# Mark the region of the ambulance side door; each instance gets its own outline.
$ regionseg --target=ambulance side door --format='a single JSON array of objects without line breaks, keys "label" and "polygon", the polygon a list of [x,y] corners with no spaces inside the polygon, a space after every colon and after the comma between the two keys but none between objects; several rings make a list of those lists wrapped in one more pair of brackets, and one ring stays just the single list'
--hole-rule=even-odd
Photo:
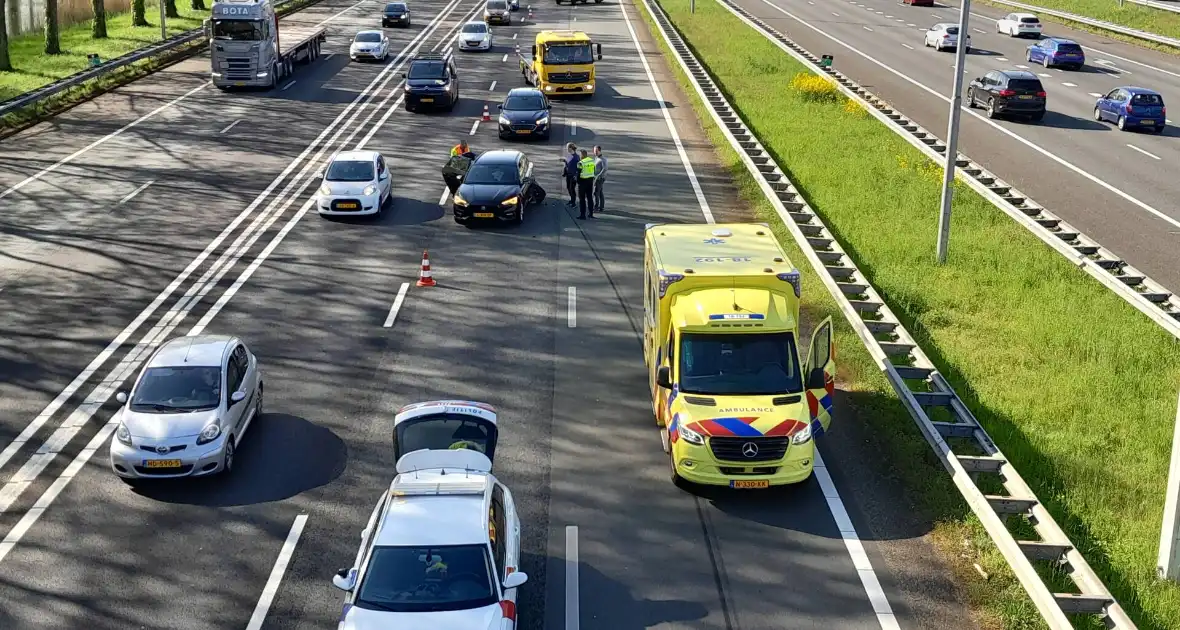
[{"label": "ambulance side door", "polygon": [[834,356],[834,341],[832,335],[832,320],[830,316],[818,325],[813,332],[803,374],[805,381],[806,398],[811,418],[811,429],[814,437],[818,437],[828,430],[831,423],[834,400],[834,379],[836,372]]}]

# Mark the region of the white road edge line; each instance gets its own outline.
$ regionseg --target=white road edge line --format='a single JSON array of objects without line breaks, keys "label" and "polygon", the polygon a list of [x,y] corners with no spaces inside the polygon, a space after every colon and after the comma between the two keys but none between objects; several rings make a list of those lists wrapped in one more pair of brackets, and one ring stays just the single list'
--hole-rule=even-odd
[{"label": "white road edge line", "polygon": [[689,179],[690,183],[707,223],[714,224],[715,220],[677,130],[669,112],[665,100],[644,53],[623,2],[619,2],[618,5],[622,13],[628,30],[666,123],[667,127]]},{"label": "white road edge line", "polygon": [[149,181],[141,185],[118,201],[118,205],[122,205],[136,196],[151,185],[156,180],[149,180]]},{"label": "white road edge line", "polygon": [[243,120],[239,119],[234,121],[227,126],[218,133],[220,134],[224,134],[237,125]]},{"label": "white road edge line", "polygon": [[395,322],[406,295],[409,288],[409,282],[404,282],[400,287],[398,292],[394,300],[391,308],[383,325],[384,328],[391,328]]},{"label": "white road edge line", "polygon": [[1149,152],[1134,145],[1128,143],[1126,146],[1140,153],[1156,160],[1161,160],[1161,158]]},{"label": "white road edge line", "polygon": [[302,514],[297,516],[288,535],[282,547],[248,625],[246,630],[260,630],[265,620],[299,540],[308,516]]},{"label": "white road edge line", "polygon": [[567,310],[567,326],[570,328],[576,328],[576,287],[572,286],[568,287]]},{"label": "white road edge line", "polygon": [[[1051,152],[970,109],[964,107],[963,112],[990,126],[1088,180],[1174,227],[1180,228],[1180,221],[1160,211]],[[768,0],[760,0],[765,4],[798,22],[808,28],[855,53],[928,93],[948,103],[950,98],[869,55],[803,20]]]},{"label": "white road edge line", "polygon": [[566,556],[565,563],[565,630],[580,630],[580,602],[578,526],[566,526],[565,533]]},{"label": "white road edge line", "polygon": [[285,91],[297,83],[297,81],[296,80],[292,80],[280,88],[280,91]]}]

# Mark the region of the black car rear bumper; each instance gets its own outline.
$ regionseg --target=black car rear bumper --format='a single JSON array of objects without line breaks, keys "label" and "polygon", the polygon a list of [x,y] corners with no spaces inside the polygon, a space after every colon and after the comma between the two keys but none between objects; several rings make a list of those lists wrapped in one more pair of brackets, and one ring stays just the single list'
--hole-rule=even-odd
[{"label": "black car rear bumper", "polygon": [[994,108],[997,113],[1007,113],[1023,115],[1032,115],[1046,112],[1046,102],[1042,100],[1027,101],[1012,99],[996,99]]},{"label": "black car rear bumper", "polygon": [[446,92],[437,92],[433,93],[405,93],[405,104],[407,108],[412,108],[416,109],[429,108],[433,109],[450,107],[453,103],[451,94]]}]

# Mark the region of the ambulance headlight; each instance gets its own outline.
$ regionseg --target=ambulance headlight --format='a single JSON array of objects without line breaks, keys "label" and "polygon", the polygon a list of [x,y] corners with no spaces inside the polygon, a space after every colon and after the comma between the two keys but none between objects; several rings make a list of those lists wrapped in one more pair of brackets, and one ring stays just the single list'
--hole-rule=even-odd
[{"label": "ambulance headlight", "polygon": [[678,430],[680,437],[690,444],[699,445],[704,445],[704,439],[700,434],[682,425],[679,425]]},{"label": "ambulance headlight", "polygon": [[801,445],[809,442],[812,438],[811,426],[807,424],[804,428],[792,435],[792,443],[796,445]]}]

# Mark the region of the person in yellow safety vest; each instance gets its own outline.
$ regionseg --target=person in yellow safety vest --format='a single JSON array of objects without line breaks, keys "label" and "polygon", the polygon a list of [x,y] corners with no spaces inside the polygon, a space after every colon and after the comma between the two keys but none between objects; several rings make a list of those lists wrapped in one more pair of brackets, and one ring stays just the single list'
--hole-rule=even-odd
[{"label": "person in yellow safety vest", "polygon": [[595,178],[596,162],[586,149],[580,149],[581,158],[578,164],[578,173],[577,186],[580,214],[578,219],[587,219],[587,208],[589,212],[589,218],[594,218],[594,199],[593,195]]},{"label": "person in yellow safety vest", "polygon": [[466,141],[460,141],[460,143],[453,147],[450,153],[450,157],[454,157],[463,154],[469,153],[470,149]]}]

